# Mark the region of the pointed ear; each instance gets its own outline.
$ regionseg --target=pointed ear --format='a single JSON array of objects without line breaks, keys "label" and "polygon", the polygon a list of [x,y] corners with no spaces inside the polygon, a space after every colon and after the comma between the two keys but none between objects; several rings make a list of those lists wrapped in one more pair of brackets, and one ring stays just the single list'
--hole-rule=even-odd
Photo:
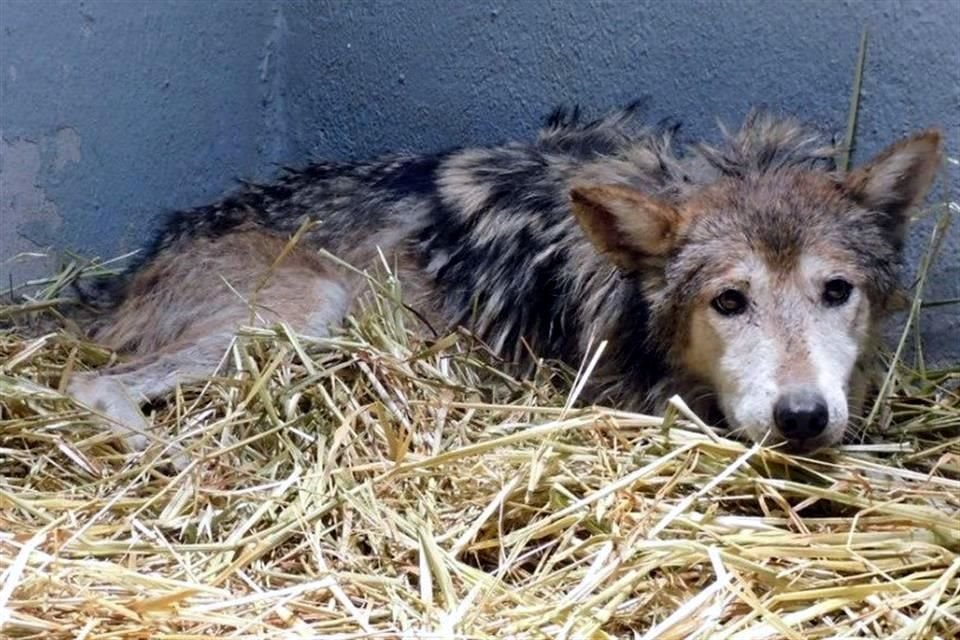
[{"label": "pointed ear", "polygon": [[645,195],[631,188],[620,185],[579,185],[572,188],[570,194],[574,213],[586,235],[600,253],[607,255],[616,265],[628,271],[637,269],[654,257],[666,255],[673,247],[681,216],[674,206]]},{"label": "pointed ear", "polygon": [[867,208],[888,214],[890,218],[890,227],[898,239],[903,238],[910,209],[922,200],[935,177],[941,161],[941,133],[935,130],[928,130],[904,139],[889,147],[868,163],[850,173],[845,181],[848,191],[859,203]]}]

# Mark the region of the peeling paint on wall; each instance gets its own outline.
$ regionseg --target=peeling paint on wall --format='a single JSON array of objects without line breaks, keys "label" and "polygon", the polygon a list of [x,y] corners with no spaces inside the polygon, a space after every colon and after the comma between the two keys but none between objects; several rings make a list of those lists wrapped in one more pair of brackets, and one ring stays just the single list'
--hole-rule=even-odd
[{"label": "peeling paint on wall", "polygon": [[80,144],[80,137],[76,130],[70,127],[64,127],[57,130],[53,137],[53,150],[54,154],[53,163],[53,171],[60,174],[68,165],[80,162],[82,159]]},{"label": "peeling paint on wall", "polygon": [[114,0],[0,0],[0,124],[4,170],[0,230],[0,284],[38,274],[54,261],[31,265],[12,258],[20,252],[45,250],[49,245],[91,256],[111,257],[144,244],[164,211],[206,203],[236,186],[236,178],[261,179],[275,169],[270,160],[283,153],[285,140],[280,46],[285,33],[278,2],[259,0],[161,0],[154,2],[118,2]]},{"label": "peeling paint on wall", "polygon": [[69,164],[79,162],[81,158],[79,136],[71,129],[61,129],[51,136],[36,142],[21,138],[8,139],[0,134],[0,221],[2,228],[0,235],[0,287],[6,288],[10,282],[18,282],[47,275],[56,263],[54,246],[60,243],[63,218],[59,209],[40,185],[48,163],[55,173],[62,172]]}]

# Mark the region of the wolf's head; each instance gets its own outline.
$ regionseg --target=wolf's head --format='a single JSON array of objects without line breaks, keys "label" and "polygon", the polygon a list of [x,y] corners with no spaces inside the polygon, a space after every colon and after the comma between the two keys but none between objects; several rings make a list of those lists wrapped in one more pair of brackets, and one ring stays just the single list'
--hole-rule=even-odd
[{"label": "wolf's head", "polygon": [[911,208],[922,199],[938,170],[941,135],[931,130],[903,139],[860,168],[843,175],[820,166],[801,129],[789,121],[753,119],[721,150],[701,148],[695,159],[710,169],[708,179],[689,178],[669,196],[654,197],[618,180],[609,185],[595,179],[573,187],[571,194],[575,214],[590,241],[628,274],[641,280],[651,311],[651,332],[678,369],[711,387],[731,429],[768,445],[786,441],[793,451],[811,451],[836,444],[844,437],[850,413],[858,411],[858,368],[866,356],[877,322],[890,307],[897,290],[896,269]]}]

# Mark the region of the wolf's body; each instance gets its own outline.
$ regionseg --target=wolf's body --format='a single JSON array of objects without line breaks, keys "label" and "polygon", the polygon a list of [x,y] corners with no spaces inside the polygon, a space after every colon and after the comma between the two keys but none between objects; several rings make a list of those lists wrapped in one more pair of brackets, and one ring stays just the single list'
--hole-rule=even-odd
[{"label": "wolf's body", "polygon": [[[631,130],[631,110],[582,126],[574,115],[557,112],[535,142],[420,156],[402,154],[367,163],[314,164],[265,187],[253,185],[219,203],[174,215],[126,276],[103,290],[107,309],[94,337],[128,356],[127,362],[100,375],[80,374],[69,388],[74,397],[135,432],[147,428],[137,403],[213,373],[239,324],[285,319],[299,332],[326,335],[350,311],[360,280],[316,253],[321,248],[362,270],[385,258],[398,266],[409,304],[439,328],[466,325],[502,354],[519,361],[533,353],[577,365],[591,344],[610,343],[595,379],[595,395],[632,408],[650,408],[673,392],[712,393],[729,424],[756,439],[787,440],[807,450],[836,442],[847,421],[848,397],[855,396],[867,345],[893,291],[905,210],[921,197],[933,175],[939,140],[933,132],[908,140],[865,169],[845,177],[833,173],[830,149],[815,135],[791,121],[754,117],[722,147],[674,151],[670,131]],[[829,442],[820,433],[776,435],[773,405],[786,389],[818,389],[828,405]],[[823,284],[840,275],[853,286],[856,308],[842,317],[834,310],[816,314]],[[749,296],[751,314],[739,329],[710,310],[729,286]],[[314,222],[291,250],[280,257],[287,240],[308,220]],[[829,350],[845,353],[835,363]]]}]

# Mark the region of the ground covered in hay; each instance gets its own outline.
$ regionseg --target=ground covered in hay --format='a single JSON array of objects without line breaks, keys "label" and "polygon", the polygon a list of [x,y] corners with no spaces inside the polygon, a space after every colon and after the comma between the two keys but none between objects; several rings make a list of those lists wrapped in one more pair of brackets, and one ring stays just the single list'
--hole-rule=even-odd
[{"label": "ground covered in hay", "polygon": [[[725,439],[677,404],[663,418],[570,406],[581,374],[545,365],[530,378],[519,380],[466,333],[427,339],[387,286],[338,338],[323,340],[293,335],[284,328],[242,332],[225,358],[226,373],[150,407],[157,441],[144,455],[127,453],[83,410],[59,393],[72,371],[107,366],[115,357],[51,317],[45,297],[0,309],[11,327],[0,333],[0,634],[18,638],[486,638],[944,638],[960,636],[960,368],[935,371],[899,363],[892,368],[860,442],[818,459],[799,458]],[[48,317],[44,331],[24,330],[22,320]],[[169,463],[182,447],[191,463],[180,472]]]}]

